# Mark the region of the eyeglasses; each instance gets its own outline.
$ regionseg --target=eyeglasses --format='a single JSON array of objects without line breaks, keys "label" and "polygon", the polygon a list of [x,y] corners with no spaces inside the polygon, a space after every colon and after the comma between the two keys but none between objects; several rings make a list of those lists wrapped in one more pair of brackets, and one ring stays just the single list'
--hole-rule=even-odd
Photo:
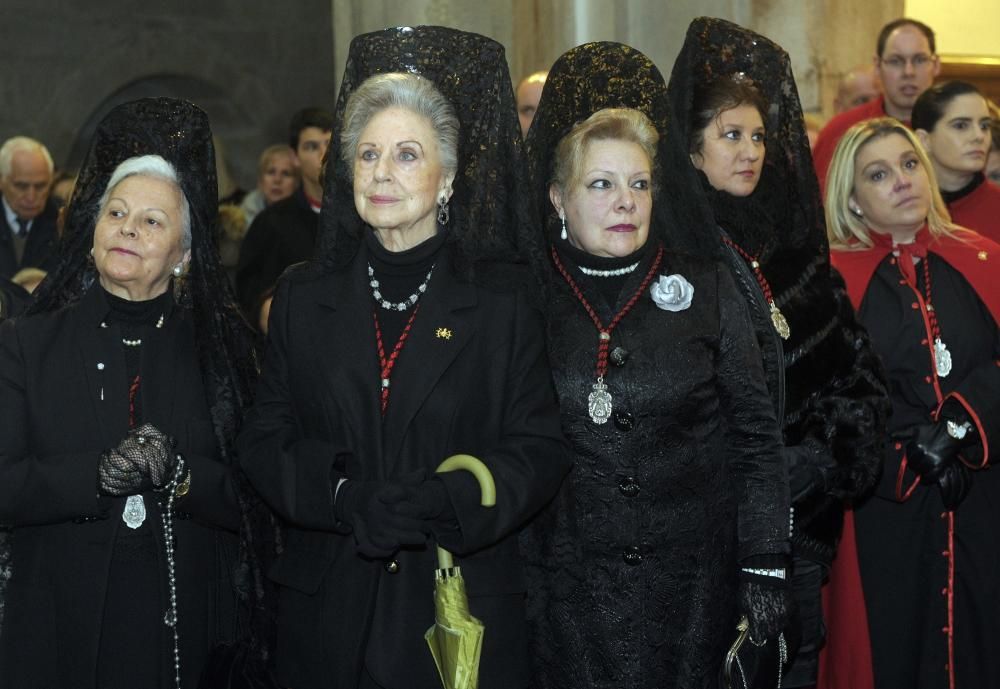
[{"label": "eyeglasses", "polygon": [[908,57],[898,55],[894,55],[888,58],[879,60],[883,65],[891,69],[899,71],[903,71],[908,63],[916,70],[924,68],[930,65],[934,60],[934,56],[922,53]]}]

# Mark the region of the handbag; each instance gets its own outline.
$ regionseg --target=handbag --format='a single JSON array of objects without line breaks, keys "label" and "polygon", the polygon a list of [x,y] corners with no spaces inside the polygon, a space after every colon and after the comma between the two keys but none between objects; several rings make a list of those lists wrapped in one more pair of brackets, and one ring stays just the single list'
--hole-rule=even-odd
[{"label": "handbag", "polygon": [[749,622],[747,616],[742,616],[736,626],[737,634],[735,641],[728,649],[722,668],[721,685],[726,689],[781,689],[784,667],[788,662],[788,649],[784,633],[779,634],[776,639],[768,639],[758,644],[749,637]]}]

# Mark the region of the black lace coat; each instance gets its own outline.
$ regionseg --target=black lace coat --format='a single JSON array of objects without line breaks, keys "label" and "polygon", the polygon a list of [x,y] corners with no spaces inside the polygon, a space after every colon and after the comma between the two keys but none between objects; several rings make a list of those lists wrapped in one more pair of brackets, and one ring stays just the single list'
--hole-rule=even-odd
[{"label": "black lace coat", "polygon": [[[768,396],[756,343],[749,336],[748,314],[726,267],[667,251],[658,275],[682,274],[695,288],[690,308],[672,313],[655,306],[647,290],[611,335],[612,364],[605,380],[614,401],[613,418],[601,426],[590,421],[586,402],[594,381],[598,331],[565,282],[554,282],[548,316],[549,352],[560,402],[563,430],[574,448],[575,466],[556,499],[537,519],[522,543],[529,563],[529,607],[537,688],[610,689],[645,687],[693,689],[714,686],[735,621],[739,561],[753,555],[787,553],[787,487],[776,419]],[[591,281],[571,267],[585,294],[606,323],[611,315]],[[653,259],[648,256],[625,283],[616,310],[635,292]]]}]

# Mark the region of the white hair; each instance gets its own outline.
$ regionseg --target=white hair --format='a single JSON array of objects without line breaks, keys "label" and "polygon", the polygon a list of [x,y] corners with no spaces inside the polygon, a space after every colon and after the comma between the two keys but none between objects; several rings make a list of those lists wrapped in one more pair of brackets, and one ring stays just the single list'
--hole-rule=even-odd
[{"label": "white hair", "polygon": [[182,245],[185,250],[190,249],[192,244],[190,206],[182,188],[176,170],[173,165],[158,155],[145,155],[127,159],[118,165],[112,173],[104,192],[98,203],[97,218],[101,217],[105,210],[111,193],[116,186],[129,176],[146,176],[170,182],[176,186],[181,197],[182,235]]},{"label": "white hair", "polygon": [[6,140],[0,148],[0,176],[6,177],[11,173],[12,161],[15,154],[19,152],[36,153],[40,154],[45,161],[50,175],[52,175],[54,168],[52,157],[46,147],[37,140],[24,136],[16,136]]}]

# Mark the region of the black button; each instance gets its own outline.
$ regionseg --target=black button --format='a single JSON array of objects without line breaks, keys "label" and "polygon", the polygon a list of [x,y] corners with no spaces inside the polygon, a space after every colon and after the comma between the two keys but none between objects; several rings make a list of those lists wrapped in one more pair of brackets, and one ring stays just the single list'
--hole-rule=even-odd
[{"label": "black button", "polygon": [[613,413],[613,420],[616,427],[620,430],[626,432],[631,431],[635,425],[635,420],[633,414],[625,410],[615,410]]},{"label": "black button", "polygon": [[625,497],[632,498],[636,497],[640,491],[640,487],[633,477],[626,477],[619,483],[619,490]]},{"label": "black button", "polygon": [[624,348],[620,346],[616,346],[610,353],[609,359],[615,366],[621,367],[625,365],[629,357],[629,352]]},{"label": "black button", "polygon": [[400,568],[398,561],[394,560],[390,560],[385,563],[384,567],[386,572],[390,574],[394,574],[398,572]]},{"label": "black button", "polygon": [[642,563],[643,557],[638,546],[629,546],[623,550],[623,559],[626,564],[630,566],[636,566]]}]

